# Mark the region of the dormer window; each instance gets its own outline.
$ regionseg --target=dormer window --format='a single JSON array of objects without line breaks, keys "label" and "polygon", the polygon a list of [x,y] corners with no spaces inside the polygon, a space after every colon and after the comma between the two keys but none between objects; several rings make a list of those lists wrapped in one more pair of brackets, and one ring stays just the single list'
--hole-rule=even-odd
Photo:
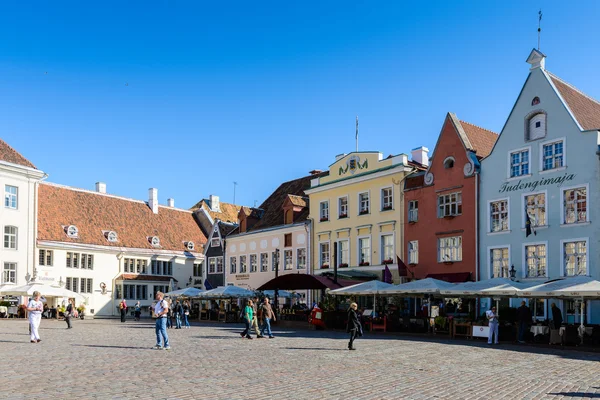
[{"label": "dormer window", "polygon": [[449,157],[444,160],[444,167],[445,169],[449,169],[454,167],[454,163],[455,161],[453,157]]},{"label": "dormer window", "polygon": [[538,96],[534,97],[531,103],[532,107],[533,106],[540,104],[540,100]]},{"label": "dormer window", "polygon": [[186,242],[185,241],[185,246],[188,251],[193,251],[195,249],[195,245],[194,242],[190,241]]},{"label": "dormer window", "polygon": [[104,233],[104,234],[106,238],[109,242],[116,242],[118,241],[118,237],[116,232],[112,231],[108,231]]},{"label": "dormer window", "polygon": [[540,139],[546,137],[546,113],[542,111],[536,111],[528,116],[526,123],[526,140],[530,141]]},{"label": "dormer window", "polygon": [[78,229],[77,227],[73,225],[69,225],[65,230],[68,237],[73,238],[77,238],[78,236]]},{"label": "dormer window", "polygon": [[150,244],[154,247],[159,247],[160,245],[160,241],[159,237],[155,236],[148,238]]}]

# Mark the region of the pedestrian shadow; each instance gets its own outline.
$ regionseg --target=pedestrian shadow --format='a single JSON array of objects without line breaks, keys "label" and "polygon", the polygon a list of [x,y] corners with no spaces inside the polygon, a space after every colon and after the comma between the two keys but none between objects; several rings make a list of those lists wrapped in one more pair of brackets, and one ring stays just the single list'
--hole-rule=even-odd
[{"label": "pedestrian shadow", "polygon": [[600,394],[598,393],[592,393],[572,392],[561,392],[557,393],[548,393],[548,395],[561,396],[577,398],[600,398]]},{"label": "pedestrian shadow", "polygon": [[[221,340],[232,339],[236,339],[236,337],[237,336],[221,336],[211,335],[208,335],[204,336],[192,336],[192,338],[197,339],[214,339]],[[238,338],[240,338],[239,334],[237,337]]]},{"label": "pedestrian shadow", "polygon": [[104,348],[125,349],[135,349],[148,350],[152,350],[152,348],[150,347],[129,346],[117,346],[103,345],[83,344],[72,344],[72,346],[81,347],[100,348]]},{"label": "pedestrian shadow", "polygon": [[136,325],[118,326],[118,327],[122,329],[147,329],[154,328],[154,326],[149,324],[147,325]]},{"label": "pedestrian shadow", "polygon": [[20,343],[24,344],[27,342],[20,341],[4,340],[0,340],[0,342],[5,343]]},{"label": "pedestrian shadow", "polygon": [[311,347],[285,347],[282,349],[291,350],[310,350],[329,351],[347,351],[347,349],[335,348],[312,347]]}]

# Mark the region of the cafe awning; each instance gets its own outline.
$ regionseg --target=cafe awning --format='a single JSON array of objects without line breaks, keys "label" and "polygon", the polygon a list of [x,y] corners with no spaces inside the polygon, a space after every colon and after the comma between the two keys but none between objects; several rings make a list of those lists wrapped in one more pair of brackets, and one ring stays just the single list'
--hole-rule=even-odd
[{"label": "cafe awning", "polygon": [[299,274],[288,274],[282,275],[267,282],[258,288],[257,290],[274,290],[278,289],[289,290],[311,290],[336,289],[348,286],[354,285],[361,282],[353,280],[341,279],[337,279],[337,283],[333,281],[333,277],[323,276],[317,276],[297,273]]}]

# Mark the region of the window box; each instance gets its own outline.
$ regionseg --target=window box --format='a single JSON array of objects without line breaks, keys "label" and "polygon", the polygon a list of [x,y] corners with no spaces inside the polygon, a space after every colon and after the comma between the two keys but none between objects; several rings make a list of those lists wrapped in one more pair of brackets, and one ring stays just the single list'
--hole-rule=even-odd
[{"label": "window box", "polygon": [[385,259],[387,260],[383,260],[382,264],[386,265],[388,264],[392,264],[393,262],[393,260],[391,259]]},{"label": "window box", "polygon": [[417,264],[418,263],[411,262],[407,265],[412,266],[416,266]]},{"label": "window box", "polygon": [[361,210],[359,213],[359,215],[364,215],[369,214],[369,210],[367,209],[365,210]]},{"label": "window box", "polygon": [[339,216],[340,220],[342,218],[346,218],[348,217],[347,213],[343,214],[340,214]]},{"label": "window box", "polygon": [[325,265],[321,265],[320,268],[321,269],[329,269],[329,265],[327,264],[323,264]]},{"label": "window box", "polygon": [[444,261],[443,263],[446,265],[451,265],[455,262],[451,261]]},{"label": "window box", "polygon": [[340,268],[344,268],[348,267],[348,264],[346,263],[341,263],[337,266]]},{"label": "window box", "polygon": [[320,220],[320,222],[326,222],[330,219],[326,217],[325,217],[321,217]]},{"label": "window box", "polygon": [[368,266],[371,264],[368,262],[362,262],[358,265],[361,266]]},{"label": "window box", "polygon": [[382,211],[386,211],[391,210],[394,208],[390,205],[388,206],[384,206],[382,207]]}]

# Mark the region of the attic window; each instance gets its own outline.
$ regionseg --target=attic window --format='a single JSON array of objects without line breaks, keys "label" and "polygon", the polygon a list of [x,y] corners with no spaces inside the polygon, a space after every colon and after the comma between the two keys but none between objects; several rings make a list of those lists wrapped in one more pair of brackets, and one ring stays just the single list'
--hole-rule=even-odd
[{"label": "attic window", "polygon": [[454,163],[455,161],[453,157],[449,157],[444,160],[444,167],[445,169],[449,169],[454,167]]},{"label": "attic window", "polygon": [[116,232],[112,231],[109,231],[105,232],[105,234],[106,239],[110,242],[116,242],[118,241],[118,237]]},{"label": "attic window", "polygon": [[78,236],[78,229],[77,227],[73,225],[69,225],[66,229],[66,233],[68,237],[73,238],[77,238]]},{"label": "attic window", "polygon": [[211,240],[211,247],[216,247],[220,246],[220,239],[217,234],[217,236],[213,236],[213,238]]},{"label": "attic window", "polygon": [[540,100],[538,96],[534,97],[531,103],[532,107],[533,106],[540,104]]},{"label": "attic window", "polygon": [[148,238],[149,241],[151,245],[155,247],[159,247],[160,245],[160,241],[159,237],[155,236]]},{"label": "attic window", "polygon": [[525,134],[526,140],[535,140],[540,139],[546,137],[546,113],[542,111],[536,111],[528,116],[526,119],[526,130]]},{"label": "attic window", "polygon": [[195,249],[195,245],[194,242],[190,241],[186,242],[185,241],[185,246],[187,250],[192,251]]}]

